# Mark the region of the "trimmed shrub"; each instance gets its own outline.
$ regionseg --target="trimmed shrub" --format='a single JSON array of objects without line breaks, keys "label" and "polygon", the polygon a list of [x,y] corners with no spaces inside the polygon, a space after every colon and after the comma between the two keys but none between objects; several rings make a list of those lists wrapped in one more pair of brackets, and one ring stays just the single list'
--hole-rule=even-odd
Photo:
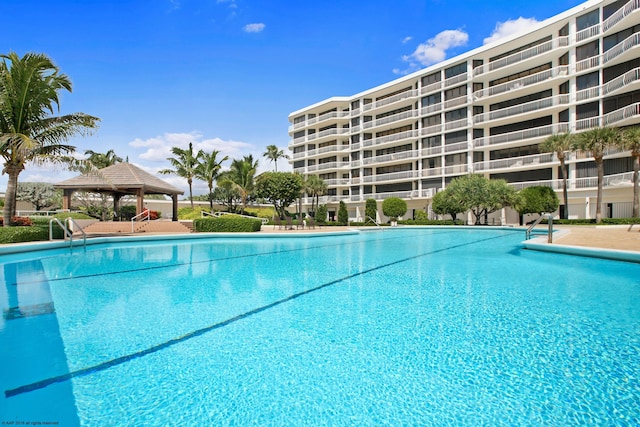
[{"label": "trimmed shrub", "polygon": [[395,197],[391,197],[384,200],[382,204],[382,210],[384,214],[394,220],[403,215],[407,212],[407,203],[402,199]]},{"label": "trimmed shrub", "polygon": [[[640,218],[602,218],[602,225],[621,225],[640,224]],[[559,225],[595,225],[597,220],[593,219],[553,219],[553,223]],[[546,218],[540,222],[544,224],[548,222]]]},{"label": "trimmed shrub", "polygon": [[377,203],[375,199],[370,198],[365,201],[365,219],[364,223],[372,221],[370,220],[376,221],[377,211]]},{"label": "trimmed shrub", "polygon": [[347,225],[349,221],[347,208],[345,203],[342,201],[340,201],[339,205],[337,221],[339,225]]},{"label": "trimmed shrub", "polygon": [[255,220],[246,218],[229,216],[225,216],[218,218],[198,218],[193,221],[194,230],[197,232],[255,232],[260,231],[262,224],[261,220]]},{"label": "trimmed shrub", "polygon": [[[20,217],[16,216],[11,218],[11,226],[18,227],[27,226],[31,226],[32,224],[31,219],[28,217]],[[2,217],[0,217],[0,226],[3,226],[4,222]]]},{"label": "trimmed shrub", "polygon": [[24,226],[20,227],[6,227],[0,228],[0,244],[36,241],[45,241],[49,239],[48,227],[47,229],[37,226]]},{"label": "trimmed shrub", "polygon": [[455,221],[451,220],[440,220],[418,219],[411,220],[404,220],[398,221],[398,224],[409,225],[465,225],[464,221],[458,220]]},{"label": "trimmed shrub", "polygon": [[320,224],[325,224],[326,222],[328,210],[326,205],[319,205],[316,212],[315,217],[316,222]]}]

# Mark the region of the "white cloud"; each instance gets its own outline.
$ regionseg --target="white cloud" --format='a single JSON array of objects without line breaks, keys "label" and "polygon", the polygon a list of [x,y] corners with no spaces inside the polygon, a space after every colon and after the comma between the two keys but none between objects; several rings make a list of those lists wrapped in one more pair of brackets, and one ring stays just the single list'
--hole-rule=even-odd
[{"label": "white cloud", "polygon": [[515,34],[528,29],[530,27],[540,23],[534,18],[526,18],[520,17],[514,20],[510,20],[503,22],[498,22],[495,28],[489,37],[485,38],[483,42],[485,45],[508,36]]},{"label": "white cloud", "polygon": [[412,36],[409,36],[405,37],[402,41],[403,44],[405,44],[413,39],[413,37]]},{"label": "white cloud", "polygon": [[[397,68],[392,70],[393,73],[403,75],[419,70],[421,67],[431,65],[443,61],[447,55],[447,50],[456,47],[465,45],[468,41],[469,37],[467,33],[461,30],[446,30],[439,33],[434,37],[419,45],[412,54],[403,56],[402,60],[408,63],[408,68],[404,70]],[[409,37],[404,39],[408,41]]]},{"label": "white cloud", "polygon": [[243,27],[243,30],[248,33],[258,33],[263,31],[265,27],[265,23],[250,23],[252,24],[248,24]]},{"label": "white cloud", "polygon": [[189,143],[192,142],[194,151],[202,150],[206,152],[210,152],[217,149],[220,153],[223,158],[226,154],[231,158],[239,158],[245,155],[254,149],[253,145],[245,142],[229,140],[224,140],[220,138],[212,138],[204,139],[202,134],[196,131],[188,133],[167,133],[152,138],[144,139],[137,138],[129,143],[130,147],[146,149],[138,157],[144,160],[158,162],[166,162],[167,158],[172,157],[171,148],[174,147],[187,148]]}]

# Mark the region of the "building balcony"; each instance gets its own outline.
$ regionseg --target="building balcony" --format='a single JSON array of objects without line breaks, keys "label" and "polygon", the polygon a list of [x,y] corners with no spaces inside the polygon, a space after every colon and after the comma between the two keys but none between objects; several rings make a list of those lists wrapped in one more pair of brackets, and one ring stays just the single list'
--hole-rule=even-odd
[{"label": "building balcony", "polygon": [[327,179],[323,180],[326,185],[330,187],[345,186],[350,186],[352,181],[348,178],[340,178],[338,179]]},{"label": "building balcony", "polygon": [[289,127],[289,132],[291,132],[314,124],[328,121],[334,119],[347,119],[351,116],[349,111],[334,111],[332,112],[328,112],[310,119],[307,119],[306,121],[294,124]]},{"label": "building balcony", "polygon": [[614,33],[618,29],[622,29],[631,25],[626,22],[631,20],[627,18],[632,14],[638,18],[637,13],[633,13],[640,9],[640,0],[632,0],[627,2],[623,7],[619,9],[608,18],[602,23],[603,32],[607,33],[608,32]]},{"label": "building balcony", "polygon": [[322,170],[339,169],[350,168],[350,162],[328,162],[324,163],[307,166],[306,170],[309,172],[319,171]]},{"label": "building balcony", "polygon": [[[373,102],[369,104],[363,105],[361,111],[365,112],[381,108],[387,106],[393,105],[395,107],[400,106],[394,104],[411,104],[413,99],[417,97],[419,94],[418,90],[409,90],[386,98]],[[357,115],[352,112],[352,116]],[[358,114],[361,112],[358,110]]]},{"label": "building balcony", "polygon": [[601,92],[600,87],[601,86],[597,86],[590,88],[586,89],[576,92],[576,101],[579,102],[597,98],[599,97]]},{"label": "building balcony", "polygon": [[559,123],[550,125],[513,132],[480,138],[474,139],[473,144],[474,148],[477,148],[485,146],[503,144],[510,144],[515,143],[520,144],[526,142],[527,145],[542,141],[545,138],[551,135],[561,133],[565,133],[569,131],[569,123]]},{"label": "building balcony", "polygon": [[552,163],[555,161],[553,153],[546,153],[534,155],[524,156],[479,162],[473,163],[473,171],[475,172],[494,171],[508,169],[530,169],[535,168],[541,165],[548,167],[548,164]]},{"label": "building balcony", "polygon": [[470,121],[466,118],[462,119],[448,122],[445,122],[445,131],[449,131],[469,127],[470,123]]},{"label": "building balcony", "polygon": [[328,153],[332,153],[345,152],[350,149],[348,145],[333,145],[324,147],[312,150],[306,151],[306,157],[316,157],[316,156]]},{"label": "building balcony", "polygon": [[422,95],[423,95],[439,91],[443,88],[443,83],[444,82],[440,81],[428,85],[421,88],[420,93]]},{"label": "building balcony", "polygon": [[441,146],[437,146],[435,147],[431,147],[422,149],[421,152],[421,156],[424,157],[429,157],[439,155],[443,152],[443,147]]},{"label": "building balcony", "polygon": [[446,110],[458,107],[458,106],[467,104],[468,102],[466,95],[461,97],[460,97],[449,100],[444,102],[444,109]]},{"label": "building balcony", "polygon": [[579,31],[576,34],[576,41],[577,43],[585,41],[589,39],[597,36],[600,35],[601,31],[601,27],[600,23],[595,25]]},{"label": "building balcony", "polygon": [[[475,101],[491,100],[491,102],[498,102],[497,96],[501,95],[505,98],[515,98],[526,95],[527,91],[532,92],[531,88],[539,85],[545,83],[550,87],[549,82],[559,78],[566,78],[568,74],[568,66],[562,66],[547,70],[518,79],[479,90],[473,93],[473,97]],[[539,91],[540,87],[535,89]]]},{"label": "building balcony", "polygon": [[597,127],[606,126],[618,126],[616,127],[626,126],[640,122],[640,103],[636,103],[626,106],[602,116],[594,117],[578,120],[576,122],[575,131],[582,131]]},{"label": "building balcony", "polygon": [[492,122],[491,125],[498,125],[498,122],[505,122],[520,121],[522,117],[518,118],[516,117],[544,111],[553,112],[548,109],[557,110],[565,109],[569,102],[569,94],[565,95],[559,95],[509,107],[507,108],[496,110],[474,116],[473,119],[474,124],[478,124],[486,122]]},{"label": "building balcony", "polygon": [[469,168],[467,164],[459,164],[457,165],[453,165],[444,167],[444,174],[448,176],[453,175],[461,175],[466,174],[469,172]]},{"label": "building balcony", "polygon": [[372,126],[368,126],[371,128],[373,127],[378,128],[382,127],[386,128],[390,128],[398,126],[401,122],[406,121],[411,121],[416,118],[420,116],[420,110],[411,110],[376,119],[372,122],[366,122],[368,123],[372,123]]},{"label": "building balcony", "polygon": [[421,108],[420,113],[423,117],[424,116],[437,112],[441,111],[443,109],[443,105],[442,103],[438,103],[436,104],[430,105]]},{"label": "building balcony", "polygon": [[438,134],[442,133],[442,124],[439,124],[431,126],[420,129],[420,135],[423,136]]},{"label": "building balcony", "polygon": [[312,134],[306,136],[306,142],[315,141],[318,143],[324,140],[328,140],[332,137],[343,135],[347,135],[351,132],[349,128],[331,128]]},{"label": "building balcony", "polygon": [[362,141],[363,147],[380,146],[385,144],[392,143],[396,144],[405,140],[414,139],[418,137],[418,130],[410,130],[412,131],[407,131],[370,139]]},{"label": "building balcony", "polygon": [[603,61],[603,65],[611,66],[620,63],[630,60],[637,56],[637,48],[640,44],[640,31],[628,37],[624,40],[602,54]]},{"label": "building balcony", "polygon": [[[603,184],[603,188],[616,188],[634,185],[633,184],[633,172],[627,172],[618,174],[608,175],[604,177]],[[532,181],[522,182],[515,182],[508,184],[513,187],[518,191],[528,187],[537,186],[546,186],[558,191],[563,190],[563,179],[557,179],[555,180]],[[586,189],[593,189],[597,188],[597,177],[586,177],[584,178],[571,178],[567,179],[567,190]]]},{"label": "building balcony", "polygon": [[374,164],[391,163],[403,162],[406,160],[411,159],[411,160],[419,158],[419,152],[416,150],[411,150],[389,154],[373,157],[366,158],[362,159],[362,165],[369,165]]},{"label": "building balcony", "polygon": [[428,198],[432,198],[435,193],[435,189],[425,189],[421,190],[412,190],[396,192],[378,193],[371,193],[367,194],[353,195],[349,196],[349,201],[354,202],[363,202],[369,199],[374,199],[378,201],[393,197],[398,198],[409,200],[412,199]]},{"label": "building balcony", "polygon": [[631,91],[639,89],[640,85],[640,67],[635,69],[631,70],[620,76],[606,83],[602,87],[603,96],[612,95],[624,91]]},{"label": "building balcony", "polygon": [[467,141],[463,142],[450,144],[446,144],[444,145],[444,149],[445,153],[450,153],[463,151],[467,151],[469,149],[469,145]]},{"label": "building balcony", "polygon": [[545,62],[563,55],[557,50],[568,50],[569,42],[569,38],[566,36],[559,37],[524,50],[477,67],[473,71],[474,78],[480,76],[490,76],[494,71],[501,70],[501,74],[505,74],[504,67],[510,67],[507,73],[511,74],[526,70],[530,65],[526,61],[534,58],[539,62]]},{"label": "building balcony", "polygon": [[404,171],[402,172],[396,172],[383,174],[373,175],[366,176],[362,177],[364,183],[375,183],[395,181],[404,181],[414,179],[420,177],[420,171]]},{"label": "building balcony", "polygon": [[444,82],[444,88],[449,87],[460,84],[460,83],[465,82],[470,79],[467,72],[460,74],[447,79]]},{"label": "building balcony", "polygon": [[598,55],[577,62],[575,66],[576,72],[581,72],[594,68],[598,67],[601,63],[601,57],[602,56]]},{"label": "building balcony", "polygon": [[443,168],[438,166],[439,167],[427,168],[422,170],[422,177],[433,177],[442,176],[443,172]]}]

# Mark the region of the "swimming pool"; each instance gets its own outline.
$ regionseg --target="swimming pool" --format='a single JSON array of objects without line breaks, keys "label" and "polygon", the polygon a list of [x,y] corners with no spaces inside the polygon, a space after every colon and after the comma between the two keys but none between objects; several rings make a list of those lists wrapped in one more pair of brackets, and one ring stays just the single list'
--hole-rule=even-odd
[{"label": "swimming pool", "polygon": [[0,379],[3,393],[0,399],[0,421],[56,423],[60,425],[544,425],[638,425],[640,421],[640,265],[522,250],[523,231],[412,228],[336,236],[259,238],[219,238],[102,244],[82,250],[59,250],[36,257],[5,257],[1,270]]}]

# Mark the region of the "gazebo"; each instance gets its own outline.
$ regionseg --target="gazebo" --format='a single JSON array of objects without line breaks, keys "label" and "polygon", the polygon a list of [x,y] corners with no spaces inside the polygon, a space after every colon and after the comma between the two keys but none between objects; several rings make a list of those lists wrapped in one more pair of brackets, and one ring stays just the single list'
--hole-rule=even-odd
[{"label": "gazebo", "polygon": [[55,188],[63,189],[63,209],[70,209],[73,192],[81,191],[112,194],[114,201],[114,212],[119,213],[119,200],[126,195],[133,195],[137,196],[136,209],[136,214],[142,213],[144,209],[144,194],[158,194],[171,196],[173,202],[172,215],[172,221],[178,221],[178,195],[184,194],[183,190],[178,189],[149,173],[127,162],[122,162],[99,170],[94,173],[88,173],[54,184]]}]

